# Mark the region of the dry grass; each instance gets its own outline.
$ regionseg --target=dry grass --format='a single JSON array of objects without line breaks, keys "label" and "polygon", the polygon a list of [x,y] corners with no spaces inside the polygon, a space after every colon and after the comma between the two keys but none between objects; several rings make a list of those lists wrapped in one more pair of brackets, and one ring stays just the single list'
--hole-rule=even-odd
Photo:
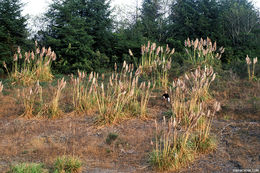
[{"label": "dry grass", "polygon": [[[255,65],[257,62],[257,58],[256,56],[253,60],[253,65],[249,57],[248,56],[247,54],[246,60],[248,72],[248,76],[250,81],[252,80],[256,80],[257,79],[255,75]],[[252,70],[250,66],[250,65],[252,64]]]},{"label": "dry grass", "polygon": [[99,120],[103,123],[108,124],[116,122],[119,120],[128,116],[135,115],[145,116],[146,112],[147,104],[149,100],[151,91],[152,90],[150,81],[147,86],[144,82],[139,85],[139,77],[133,75],[133,65],[129,65],[124,62],[122,69],[118,74],[117,70],[117,66],[115,64],[115,71],[109,78],[109,82],[106,84],[103,83],[99,84],[96,78],[93,78],[94,86],[94,93],[96,97],[99,112],[100,116]]},{"label": "dry grass", "polygon": [[[168,81],[169,75],[168,71],[170,70],[172,61],[172,56],[174,53],[175,49],[170,49],[167,44],[165,49],[161,46],[156,47],[156,43],[152,43],[152,45],[149,40],[147,45],[142,45],[141,50],[142,54],[141,61],[138,65],[139,67],[137,71],[138,75],[140,75],[143,77],[153,81],[154,82],[159,86],[165,88],[163,89],[167,89],[169,80]],[[129,50],[130,56],[134,57],[131,51],[132,50]]]},{"label": "dry grass", "polygon": [[2,92],[4,87],[3,86],[2,81],[0,81],[0,95]]},{"label": "dry grass", "polygon": [[[83,172],[103,172],[107,171],[116,172],[157,172],[157,170],[151,168],[147,162],[148,155],[155,147],[155,140],[153,140],[155,129],[154,119],[156,119],[159,129],[164,127],[168,128],[168,124],[162,127],[162,113],[167,111],[160,99],[161,93],[152,92],[159,97],[152,98],[148,104],[148,110],[149,116],[153,115],[153,120],[148,119],[144,121],[137,118],[127,120],[111,126],[97,127],[95,123],[95,116],[71,117],[71,113],[64,113],[63,118],[47,120],[45,119],[31,119],[17,118],[19,114],[21,105],[14,100],[15,92],[7,87],[5,87],[5,93],[2,98],[0,104],[0,133],[0,172],[4,172],[8,170],[11,163],[24,162],[40,162],[45,164],[47,168],[51,169],[56,158],[63,155],[74,155],[79,156],[84,164],[82,167]],[[188,154],[186,162],[189,158],[196,161],[190,163],[186,163],[190,166],[185,168],[184,163],[180,168],[180,172],[231,172],[238,164],[245,168],[255,168],[258,163],[258,149],[260,144],[258,139],[259,129],[259,117],[257,113],[247,112],[246,109],[251,109],[251,105],[247,103],[250,96],[255,94],[259,97],[258,91],[260,85],[246,81],[238,81],[229,81],[223,84],[225,91],[221,90],[217,94],[211,92],[212,96],[216,96],[218,100],[223,98],[222,105],[230,104],[230,99],[239,97],[243,102],[234,105],[234,109],[227,111],[228,115],[232,114],[234,119],[227,120],[221,119],[222,112],[212,121],[210,137],[213,132],[217,136],[218,144],[215,152],[208,153],[209,151],[203,149],[204,145],[196,144],[199,133],[196,133],[196,128],[193,128],[195,132],[189,135],[189,139],[186,147],[197,146],[198,150],[194,156]],[[106,144],[106,138],[110,132],[118,134],[118,138],[110,145]],[[43,89],[44,97],[49,97],[50,101],[53,92],[49,93],[50,88],[44,87]],[[183,128],[179,125],[176,132],[180,138],[184,133]],[[71,92],[62,92],[71,99]],[[60,105],[64,103],[63,96],[60,101]],[[203,154],[200,146],[207,154]],[[68,86],[65,90],[72,91]],[[162,134],[161,137],[161,145],[163,145]],[[208,142],[202,142],[206,147]],[[150,145],[151,139],[154,144]],[[213,86],[217,87],[215,81]],[[239,108],[238,112],[233,111]]]},{"label": "dry grass", "polygon": [[[230,125],[217,127],[213,119],[220,107],[220,103],[215,101],[209,89],[216,75],[211,67],[198,68],[173,82],[170,92],[172,113],[168,123],[166,118],[161,118],[162,113],[168,111],[159,102],[160,93],[153,92],[156,82],[166,90],[168,86],[168,71],[171,65],[171,55],[175,52],[167,47],[165,51],[161,46],[156,49],[156,44],[142,46],[143,57],[140,68],[135,72],[132,64],[124,63],[121,71],[115,64],[115,71],[110,75],[108,81],[103,74],[101,81],[96,73],[90,73],[88,77],[86,73],[79,71],[77,77],[71,76],[71,87],[66,87],[67,94],[63,91],[66,85],[64,78],[58,81],[57,87],[54,91],[49,93],[49,88],[43,88],[47,94],[43,93],[42,88],[38,82],[33,86],[22,88],[23,107],[24,115],[28,117],[46,114],[50,117],[56,117],[63,114],[68,118],[47,120],[43,119],[31,120],[26,120],[22,118],[17,119],[11,118],[19,114],[19,103],[11,102],[9,96],[4,95],[3,104],[9,104],[5,106],[0,106],[0,113],[4,112],[0,117],[4,121],[0,121],[0,138],[4,139],[0,143],[0,171],[3,163],[7,165],[14,160],[27,161],[38,160],[52,168],[53,158],[63,155],[77,155],[87,163],[87,172],[91,166],[95,168],[100,167],[105,168],[94,170],[100,172],[104,172],[106,168],[119,170],[127,164],[127,172],[153,172],[147,162],[148,152],[154,151],[150,155],[150,163],[159,170],[178,170],[188,165],[198,156],[213,150],[219,150],[216,140],[212,137],[211,130],[224,127],[223,134],[226,127],[231,129]],[[213,64],[212,58],[219,58],[225,49],[221,49],[219,55],[215,54],[216,44],[212,45],[211,40],[186,41],[187,46],[193,51],[190,58],[197,64]],[[69,117],[72,112],[64,113],[63,109],[70,104],[77,114],[82,113],[95,116]],[[144,118],[151,116],[156,117],[155,124],[150,120],[132,119],[128,121],[119,121],[125,118],[134,116]],[[152,81],[140,82],[139,76],[146,73]],[[108,124],[118,123],[117,125],[97,127],[95,122],[98,115],[99,123]],[[71,159],[60,158],[56,163],[62,165]],[[5,88],[5,92],[15,95],[13,91]],[[153,97],[153,103],[150,102],[150,97],[154,94],[159,97]],[[243,147],[242,143],[237,142],[235,147]],[[252,105],[257,106],[257,100],[252,100]],[[156,133],[154,141],[152,137],[154,128]],[[42,55],[52,52],[44,50]],[[34,54],[30,54],[30,62]],[[112,136],[108,134],[115,134],[119,137]],[[65,97],[70,100],[65,103]],[[24,85],[31,82],[23,82]],[[97,110],[99,115],[94,114]],[[246,130],[240,133],[247,133]],[[258,84],[253,82],[253,86]],[[253,95],[257,99],[258,95]],[[8,112],[3,108],[8,108]],[[107,135],[111,139],[106,139]],[[116,138],[114,142],[110,141]],[[65,168],[60,170],[64,172]],[[204,59],[200,59],[202,55]]]},{"label": "dry grass", "polygon": [[204,66],[204,65],[211,66],[215,66],[220,64],[220,59],[222,55],[224,52],[224,48],[222,47],[220,47],[217,53],[217,46],[216,42],[212,43],[210,39],[207,36],[207,39],[203,40],[202,37],[199,41],[199,39],[189,41],[191,40],[189,38],[186,40],[185,41],[185,49],[188,56],[190,62],[196,67],[199,65]]},{"label": "dry grass", "polygon": [[185,77],[174,82],[170,94],[172,99],[171,100],[172,111],[173,115],[167,124],[165,118],[161,127],[161,131],[156,121],[156,135],[155,148],[151,156],[151,164],[161,170],[166,170],[170,169],[177,170],[191,162],[197,153],[203,153],[216,148],[216,144],[213,138],[211,137],[210,132],[212,122],[212,118],[215,116],[216,112],[220,110],[220,102],[215,102],[212,108],[209,104],[209,87],[211,83],[215,78],[215,74],[212,68],[205,68],[203,70],[199,68],[189,74],[185,74]]},{"label": "dry grass", "polygon": [[78,77],[73,78],[75,77],[72,74],[71,77],[71,81],[73,88],[73,105],[76,112],[79,113],[81,112],[90,113],[92,109],[94,109],[96,102],[95,96],[93,91],[94,83],[95,82],[94,79],[98,79],[97,74],[92,72],[91,72],[87,81],[86,77],[87,79],[87,74],[84,72],[82,72],[78,71]]},{"label": "dry grass", "polygon": [[24,56],[22,55],[20,47],[18,47],[17,51],[14,55],[13,59],[13,63],[11,71],[9,71],[4,61],[4,65],[5,69],[6,69],[10,79],[16,84],[20,84],[26,86],[34,84],[37,81],[48,81],[52,80],[53,76],[51,72],[51,67],[52,61],[56,60],[56,55],[53,50],[52,52],[50,47],[46,50],[44,46],[40,52],[40,47],[37,47],[37,42],[35,42],[35,52],[31,51],[27,52],[25,52]]},{"label": "dry grass", "polygon": [[189,126],[194,127],[200,117],[205,115],[208,113],[208,109],[211,96],[209,94],[209,88],[210,84],[214,81],[216,75],[214,72],[212,67],[209,68],[205,67],[204,69],[198,68],[195,71],[184,75],[183,79],[179,79],[175,82],[173,81],[172,87],[170,91],[171,99],[172,97],[171,103],[173,115],[176,119],[177,123],[185,126]]},{"label": "dry grass", "polygon": [[49,112],[51,117],[55,117],[61,114],[61,111],[59,107],[59,101],[61,96],[62,90],[65,88],[66,84],[66,80],[65,82],[64,78],[60,79],[62,80],[58,80],[57,89],[55,92],[55,93],[49,107]]},{"label": "dry grass", "polygon": [[24,112],[22,116],[29,117],[37,116],[40,115],[43,107],[42,89],[42,88],[39,83],[39,80],[33,87],[23,88],[22,90],[21,97],[24,109]]}]

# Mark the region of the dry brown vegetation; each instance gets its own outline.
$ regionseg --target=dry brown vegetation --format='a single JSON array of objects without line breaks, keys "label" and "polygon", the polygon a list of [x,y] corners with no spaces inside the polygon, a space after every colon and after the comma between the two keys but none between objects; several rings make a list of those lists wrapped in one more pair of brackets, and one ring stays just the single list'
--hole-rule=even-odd
[{"label": "dry brown vegetation", "polygon": [[[1,99],[0,114],[0,173],[8,170],[10,165],[14,163],[27,162],[42,162],[50,168],[56,158],[65,154],[76,155],[83,161],[83,172],[103,172],[107,171],[116,172],[120,171],[125,172],[155,172],[148,162],[149,154],[153,148],[150,142],[154,139],[155,119],[159,122],[162,121],[162,117],[168,110],[165,105],[161,100],[161,93],[153,93],[157,96],[153,98],[152,97],[148,106],[149,119],[143,120],[136,118],[129,119],[113,125],[100,127],[96,125],[96,117],[91,115],[87,116],[75,116],[70,113],[63,113],[61,117],[57,119],[28,119],[18,116],[23,113],[23,109],[17,100],[17,90],[13,88],[11,89],[6,89]],[[259,108],[259,96],[260,84],[236,79],[237,80],[228,81],[215,84],[213,94],[222,104],[222,111],[218,113],[212,124],[212,132],[218,140],[218,146],[214,152],[196,157],[194,162],[187,167],[180,170],[182,172],[196,172],[200,171],[209,172],[230,172],[234,169],[239,168],[259,168],[259,154],[260,143],[259,138],[260,132],[259,123],[260,119]],[[118,134],[118,138],[109,145],[105,142],[109,133],[114,133]],[[71,93],[65,92],[66,94],[62,96],[61,107],[67,102],[68,104]],[[51,97],[55,91],[46,87],[43,92],[49,91],[47,97]]]},{"label": "dry brown vegetation", "polygon": [[[0,172],[7,172],[11,165],[18,163],[44,163],[44,170],[54,171],[59,163],[68,161],[75,162],[80,168],[75,168],[75,172],[156,172],[160,171],[177,172],[230,172],[234,169],[259,169],[260,127],[260,81],[244,80],[232,73],[221,72],[217,77],[212,67],[200,67],[186,73],[175,81],[170,80],[172,84],[166,83],[157,86],[154,80],[141,82],[139,80],[145,72],[141,65],[136,72],[133,65],[124,63],[121,70],[115,64],[115,71],[105,76],[101,80],[98,73],[87,74],[79,71],[77,76],[70,75],[53,81],[43,82],[36,81],[33,85],[28,86],[14,85],[10,79],[4,79],[0,84]],[[167,87],[171,98],[171,103],[164,102],[161,97]],[[152,44],[150,52],[155,56],[154,62],[160,62],[155,52],[156,45]],[[195,46],[197,41],[190,43]],[[73,156],[70,160],[66,156]],[[164,76],[168,78],[168,72]],[[220,112],[220,103],[222,108]]]}]

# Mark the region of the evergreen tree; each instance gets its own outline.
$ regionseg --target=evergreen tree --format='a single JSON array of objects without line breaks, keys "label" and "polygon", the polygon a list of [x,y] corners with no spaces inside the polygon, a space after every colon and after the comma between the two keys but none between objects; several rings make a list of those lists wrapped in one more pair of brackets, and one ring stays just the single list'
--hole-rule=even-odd
[{"label": "evergreen tree", "polygon": [[110,17],[111,13],[110,8],[110,3],[105,0],[89,0],[85,3],[87,8],[86,13],[84,17],[86,18],[86,24],[87,22],[89,28],[88,32],[93,38],[94,42],[93,47],[95,51],[98,50],[103,53],[109,53],[111,50],[110,42],[112,38],[112,20]]},{"label": "evergreen tree", "polygon": [[169,17],[170,25],[170,37],[181,40],[182,42],[189,37],[193,39],[203,37],[203,38],[208,37],[213,38],[211,39],[216,39],[220,37],[218,34],[220,29],[219,14],[219,8],[217,2],[214,0],[178,0],[173,3],[171,9],[171,13]]},{"label": "evergreen tree", "polygon": [[[21,9],[23,5],[20,1],[21,0],[1,0],[0,3],[0,41],[1,39],[0,46],[0,63],[1,65],[4,60],[7,64],[7,65],[11,63],[12,59],[11,57],[12,57],[18,46],[25,46],[28,34],[28,33],[26,29],[26,18],[21,15]],[[1,69],[2,65],[0,67],[0,72],[2,71]]]},{"label": "evergreen tree", "polygon": [[148,40],[157,41],[161,42],[161,36],[160,29],[162,25],[163,21],[162,20],[162,15],[161,8],[160,3],[161,5],[161,0],[144,0],[142,5],[141,16],[141,21],[143,25],[143,36],[147,38]]},{"label": "evergreen tree", "polygon": [[248,38],[259,26],[259,13],[254,9],[253,5],[250,1],[246,0],[222,0],[221,3],[221,8],[223,27],[224,33],[231,41],[233,46],[238,46],[245,42],[249,41]]},{"label": "evergreen tree", "polygon": [[112,25],[109,16],[109,10],[108,12],[109,5],[103,0],[65,0],[63,1],[55,0],[46,14],[49,24],[47,31],[41,33],[43,40],[45,44],[52,47],[56,52],[58,56],[58,61],[55,65],[61,72],[69,73],[78,69],[87,71],[96,70],[109,61],[107,57],[104,53],[111,52],[109,37],[111,34],[109,30]]}]

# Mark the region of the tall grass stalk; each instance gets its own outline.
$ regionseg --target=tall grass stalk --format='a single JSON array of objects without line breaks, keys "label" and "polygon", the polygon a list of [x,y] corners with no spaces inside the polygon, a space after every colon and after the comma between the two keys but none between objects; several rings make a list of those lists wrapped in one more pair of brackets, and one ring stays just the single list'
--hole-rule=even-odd
[{"label": "tall grass stalk", "polygon": [[97,101],[98,108],[100,115],[100,120],[104,123],[112,123],[116,121],[124,116],[129,113],[127,110],[127,106],[131,104],[129,103],[134,100],[134,98],[136,95],[137,86],[138,82],[138,77],[133,76],[133,65],[129,65],[124,62],[123,67],[120,73],[117,72],[117,65],[115,65],[115,72],[109,77],[109,81],[106,85],[102,82],[101,84],[98,84],[97,80],[94,76],[93,80],[94,86],[94,91]]},{"label": "tall grass stalk", "polygon": [[182,79],[178,79],[175,83],[174,80],[170,90],[172,110],[173,114],[176,118],[177,123],[181,123],[185,125],[194,124],[203,114],[203,109],[207,108],[206,102],[210,99],[209,90],[209,86],[214,80],[216,76],[214,72],[212,67],[208,68],[206,67],[202,70],[199,66],[195,71],[185,75]]},{"label": "tall grass stalk", "polygon": [[0,95],[2,92],[4,87],[3,86],[2,81],[0,81]]},{"label": "tall grass stalk", "polygon": [[56,58],[56,54],[52,51],[50,47],[46,50],[44,46],[40,52],[40,48],[37,46],[37,42],[35,42],[35,51],[31,51],[25,52],[23,56],[20,47],[17,48],[17,52],[14,54],[13,59],[13,63],[11,71],[9,71],[4,61],[4,66],[7,71],[9,77],[16,83],[24,85],[30,85],[36,82],[37,80],[42,81],[48,81],[52,80],[53,76],[51,72],[51,68],[52,60],[53,62]]},{"label": "tall grass stalk", "polygon": [[252,63],[248,55],[247,54],[246,59],[247,67],[249,80],[252,81],[250,80],[255,79],[255,65],[257,62],[257,58],[256,56],[253,60],[252,71],[250,66]]},{"label": "tall grass stalk", "polygon": [[54,96],[50,104],[49,110],[50,114],[51,117],[55,117],[59,115],[61,111],[59,107],[59,102],[61,95],[62,91],[65,87],[66,86],[66,82],[63,77],[61,80],[58,80],[57,89],[55,92]]},{"label": "tall grass stalk", "polygon": [[[153,82],[156,82],[158,86],[161,86],[167,89],[168,83],[168,78],[169,74],[168,71],[170,70],[172,61],[172,56],[174,53],[175,49],[170,49],[167,44],[165,49],[161,46],[156,47],[156,43],[152,43],[152,45],[149,40],[147,45],[142,45],[141,48],[142,57],[141,58],[141,62],[139,62],[139,66],[138,70],[137,70],[140,75],[151,80],[153,80]],[[132,52],[129,49],[130,56],[134,57]]]},{"label": "tall grass stalk", "polygon": [[87,74],[84,72],[82,72],[78,71],[78,77],[73,78],[75,77],[72,74],[71,77],[71,81],[73,88],[73,103],[74,109],[78,112],[84,112],[86,113],[93,109],[96,102],[95,96],[93,92],[94,82],[93,78],[97,78],[97,74],[92,72],[90,74],[88,80],[87,78]]},{"label": "tall grass stalk", "polygon": [[155,121],[156,132],[155,137],[155,147],[153,151],[150,156],[150,161],[153,166],[162,171],[163,170],[177,170],[181,167],[186,165],[191,161],[193,160],[194,154],[195,152],[192,147],[188,145],[188,140],[190,136],[190,131],[188,130],[181,132],[177,130],[177,125],[176,121],[171,118],[167,123],[165,118],[164,116],[162,124],[160,125]]},{"label": "tall grass stalk", "polygon": [[93,78],[94,88],[94,92],[96,99],[100,116],[99,120],[103,123],[107,124],[115,122],[122,118],[129,116],[135,115],[139,115],[142,117],[146,116],[147,112],[147,107],[150,97],[151,92],[153,88],[150,82],[146,83],[144,82],[139,85],[139,79],[138,75],[133,75],[134,68],[133,64],[128,64],[124,61],[122,69],[118,72],[117,64],[115,64],[115,71],[109,78],[109,82],[105,83],[103,82],[99,83],[95,77]]},{"label": "tall grass stalk", "polygon": [[42,92],[42,88],[39,84],[39,80],[33,87],[25,88],[23,88],[21,96],[22,96],[24,111],[23,116],[30,117],[40,115],[40,114],[42,110],[43,103]]},{"label": "tall grass stalk", "polygon": [[[198,68],[195,71],[188,74],[174,82],[170,90],[171,102],[173,115],[167,125],[165,117],[160,128],[155,121],[156,132],[155,148],[151,155],[150,161],[152,165],[161,170],[177,170],[181,167],[187,165],[194,158],[196,153],[201,152],[205,152],[216,147],[213,139],[210,134],[212,119],[215,116],[216,112],[220,110],[220,103],[215,101],[214,105],[212,106],[209,98],[209,86],[215,78],[215,74],[212,68],[205,67],[204,69]],[[175,120],[171,120],[173,116]]]},{"label": "tall grass stalk", "polygon": [[186,40],[185,41],[185,49],[188,56],[188,60],[196,67],[199,65],[203,65],[202,66],[206,65],[211,66],[215,66],[220,64],[220,59],[225,49],[222,47],[221,46],[217,52],[217,46],[216,42],[212,43],[210,39],[207,36],[207,39],[203,40],[202,37],[199,41],[199,39],[189,41],[191,40],[189,38]]},{"label": "tall grass stalk", "polygon": [[152,87],[151,85],[151,82],[147,82],[149,83],[147,84],[144,82],[143,81],[140,85],[139,89],[140,89],[140,116],[143,118],[145,118],[147,114],[147,106],[152,92],[155,87],[155,83]]}]

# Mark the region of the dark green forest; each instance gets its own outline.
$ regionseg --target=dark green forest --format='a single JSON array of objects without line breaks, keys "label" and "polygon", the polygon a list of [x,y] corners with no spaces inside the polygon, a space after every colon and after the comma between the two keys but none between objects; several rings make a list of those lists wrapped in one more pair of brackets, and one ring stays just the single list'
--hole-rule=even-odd
[{"label": "dark green forest", "polygon": [[[35,35],[31,38],[27,27],[28,21],[28,17],[22,16],[21,12],[24,5],[20,0],[0,0],[0,73],[6,73],[2,63],[5,62],[9,67],[12,63],[13,56],[19,46],[25,51],[34,49],[34,43],[36,40],[40,46],[50,47],[57,55],[57,59],[52,65],[55,73],[62,73],[66,74],[74,72],[79,69],[89,72],[92,71],[101,71],[112,69],[115,62],[122,63],[125,59],[128,63],[132,63],[136,60],[141,57],[140,46],[150,41],[158,44],[164,46],[168,44],[170,48],[175,48],[176,52],[173,57],[172,67],[181,67],[185,61],[186,57],[184,41],[189,37],[191,40],[209,37],[213,42],[217,42],[218,47],[224,46],[225,51],[222,57],[222,69],[231,69],[238,73],[246,72],[246,66],[245,59],[246,55],[253,58],[260,55],[260,20],[259,9],[256,9],[249,0],[143,0],[141,7],[136,8],[136,13],[129,14],[130,18],[129,22],[119,21],[114,20],[113,11],[111,7],[111,2],[106,0],[53,0],[52,3],[43,18],[48,25],[43,28]],[[129,55],[129,49],[131,49],[136,59]]]}]

